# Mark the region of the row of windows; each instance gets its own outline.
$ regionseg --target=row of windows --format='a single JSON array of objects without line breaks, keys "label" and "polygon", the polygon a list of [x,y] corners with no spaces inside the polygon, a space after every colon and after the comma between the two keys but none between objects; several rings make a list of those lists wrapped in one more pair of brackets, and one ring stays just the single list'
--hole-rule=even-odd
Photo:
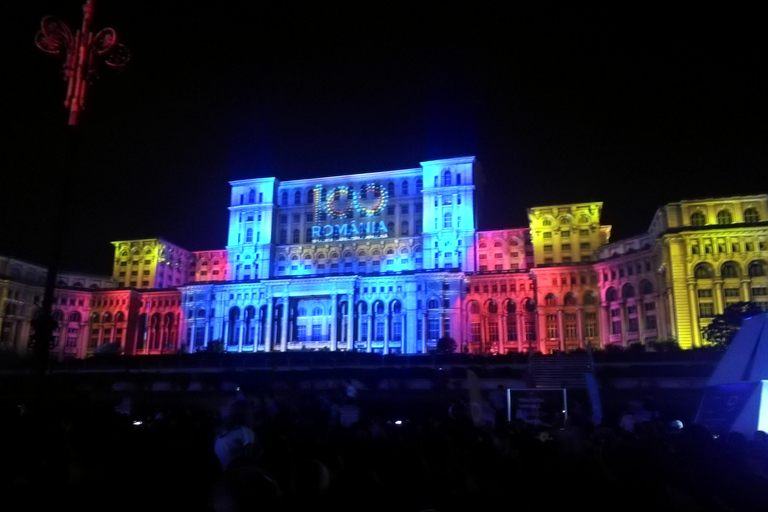
[{"label": "row of windows", "polygon": [[[293,192],[293,205],[314,204],[314,188],[303,193],[300,189]],[[407,196],[411,194],[410,184],[408,180],[403,180],[400,185],[400,195]],[[280,197],[280,206],[288,206],[290,195],[288,191],[282,191]],[[396,186],[394,182],[387,183],[387,193],[389,197],[395,197],[396,193]],[[414,193],[418,193],[423,187],[422,179],[417,179],[415,185]],[[254,203],[256,198],[254,189],[249,192],[248,203]],[[364,197],[367,192],[368,185],[364,184],[359,187],[361,196]],[[355,187],[350,184],[349,189],[353,190]],[[259,194],[259,202],[262,202],[261,194]]]},{"label": "row of windows", "polygon": [[[625,277],[625,275],[632,276],[636,274],[639,275],[643,273],[643,269],[646,273],[651,271],[651,263],[647,261],[642,264],[638,263],[634,265],[628,265],[625,267],[610,270],[610,280],[620,279]],[[603,282],[609,282],[609,273],[605,270],[602,275],[603,277]]]},{"label": "row of windows", "polygon": [[[571,238],[571,230],[564,230],[560,232],[561,239]],[[589,229],[579,229],[578,233],[580,237],[587,237],[590,233]],[[552,232],[547,231],[542,233],[542,239],[552,239]]]},{"label": "row of windows", "polygon": [[[562,226],[566,226],[571,225],[573,221],[572,217],[568,215],[564,215],[558,219],[558,223]],[[588,224],[592,221],[591,217],[587,214],[580,214],[578,221],[579,224]],[[542,221],[542,226],[552,226],[554,218],[547,216]],[[570,236],[570,233],[567,235],[563,232],[562,236]],[[584,230],[587,231],[587,235],[589,230]]]},{"label": "row of windows", "polygon": [[[629,283],[625,283],[621,289],[621,293],[620,297],[616,288],[610,286],[605,293],[605,301],[610,302],[622,299],[627,299],[636,297],[636,291],[634,286]],[[654,288],[651,282],[647,280],[641,282],[639,287],[641,295],[649,295],[654,293]]]},{"label": "row of windows", "polygon": [[[719,276],[726,278],[739,278],[742,274],[740,267],[736,262],[729,261],[724,263],[720,267],[720,271]],[[696,265],[694,269],[694,276],[698,279],[711,279],[715,277],[715,269],[711,264],[703,262]],[[768,267],[764,261],[756,260],[749,263],[747,270],[747,274],[751,277],[762,277],[766,276]]]},{"label": "row of windows", "polygon": [[[720,240],[714,245],[707,241],[702,244],[704,254],[711,254],[715,252],[720,253],[726,253],[729,246],[724,240]],[[702,254],[702,248],[698,241],[693,241],[690,246],[691,254]],[[730,252],[740,252],[741,244],[737,241],[732,241],[730,244]],[[744,244],[744,250],[751,253],[754,249],[754,243],[747,240]],[[758,250],[763,251],[768,247],[765,241],[758,241]]]},{"label": "row of windows", "polygon": [[[751,207],[744,210],[743,217],[745,223],[756,223],[760,221],[760,216],[758,210],[755,208]],[[721,209],[716,216],[716,221],[718,225],[722,225],[731,224],[733,217],[731,212],[727,209]],[[691,214],[690,219],[691,226],[705,226],[707,223],[705,214],[699,210]]]}]

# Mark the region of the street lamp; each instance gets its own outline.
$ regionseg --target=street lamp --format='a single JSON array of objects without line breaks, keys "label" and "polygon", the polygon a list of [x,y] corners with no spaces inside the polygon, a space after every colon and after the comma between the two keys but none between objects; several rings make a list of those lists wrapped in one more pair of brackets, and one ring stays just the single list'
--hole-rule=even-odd
[{"label": "street lamp", "polygon": [[[47,16],[42,19],[41,26],[34,39],[37,47],[47,53],[56,55],[64,53],[65,57],[63,68],[64,79],[67,83],[67,90],[64,104],[69,110],[68,126],[70,139],[64,161],[64,189],[58,198],[64,203],[60,211],[66,211],[73,179],[78,144],[77,127],[80,113],[84,108],[87,88],[97,77],[96,68],[97,60],[100,56],[108,66],[116,68],[124,67],[130,61],[130,54],[124,46],[117,42],[117,35],[114,29],[106,28],[95,34],[89,31],[93,12],[93,0],[86,0],[83,9],[84,16],[81,28],[74,32],[61,20],[53,16]],[[41,311],[32,322],[35,334],[33,348],[35,360],[41,373],[46,373],[50,346],[57,323],[52,316],[52,307],[61,250],[67,225],[66,215],[58,215],[58,225],[54,235]]]},{"label": "street lamp", "polygon": [[82,9],[84,13],[82,27],[73,34],[70,28],[61,20],[53,16],[47,16],[42,19],[41,30],[35,35],[35,43],[40,50],[50,54],[57,54],[65,53],[65,62],[63,68],[64,78],[67,83],[67,91],[64,104],[70,110],[68,125],[77,125],[80,112],[84,107],[87,88],[97,76],[95,67],[97,58],[102,56],[107,67],[121,68],[128,64],[131,55],[125,46],[117,42],[117,34],[113,28],[105,28],[95,34],[89,31],[93,10],[93,0],[87,0]]}]

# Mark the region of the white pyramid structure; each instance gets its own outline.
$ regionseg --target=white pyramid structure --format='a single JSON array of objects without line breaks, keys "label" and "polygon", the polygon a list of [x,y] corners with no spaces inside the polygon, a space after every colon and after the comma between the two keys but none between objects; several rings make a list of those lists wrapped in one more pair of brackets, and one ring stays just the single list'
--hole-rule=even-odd
[{"label": "white pyramid structure", "polygon": [[757,430],[768,432],[768,312],[747,318],[708,381],[695,421],[708,427],[716,434],[723,434],[729,432],[739,432],[751,438]]}]

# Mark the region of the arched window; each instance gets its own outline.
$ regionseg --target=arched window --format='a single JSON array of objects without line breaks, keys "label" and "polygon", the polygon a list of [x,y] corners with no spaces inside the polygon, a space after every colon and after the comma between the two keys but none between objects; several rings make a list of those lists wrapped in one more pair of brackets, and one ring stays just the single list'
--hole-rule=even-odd
[{"label": "arched window", "polygon": [[548,306],[556,306],[557,304],[557,300],[555,295],[551,293],[545,297],[545,304]]},{"label": "arched window", "polygon": [[756,208],[751,207],[744,210],[744,223],[755,223],[760,221],[760,217],[758,212]]},{"label": "arched window", "polygon": [[571,220],[569,217],[565,216],[562,216],[559,221],[560,225],[562,225],[566,226],[571,224]]},{"label": "arched window", "polygon": [[292,233],[292,242],[293,244],[297,244],[300,243],[300,230],[298,229],[294,229]]},{"label": "arched window", "polygon": [[443,186],[451,186],[452,183],[451,174],[450,170],[445,170],[443,173]]},{"label": "arched window", "polygon": [[392,313],[396,314],[400,314],[402,310],[401,304],[400,301],[395,300],[397,301],[393,301],[391,305],[391,309]]},{"label": "arched window", "polygon": [[68,321],[71,322],[81,322],[82,317],[80,313],[78,312],[72,312],[69,316]]},{"label": "arched window", "polygon": [[91,314],[90,318],[90,322],[94,323],[98,323],[99,321],[99,317],[98,313],[95,312]]},{"label": "arched window", "polygon": [[748,271],[750,277],[765,277],[767,273],[766,270],[766,263],[763,261],[757,260],[753,261],[749,264]]},{"label": "arched window", "polygon": [[387,192],[390,198],[395,196],[395,186],[393,182],[389,182],[387,186]]},{"label": "arched window", "polygon": [[313,308],[312,312],[312,316],[316,317],[317,316],[323,316],[323,311],[321,307],[317,306]]},{"label": "arched window", "polygon": [[732,224],[732,216],[729,210],[724,209],[717,212],[717,224],[721,225]]},{"label": "arched window", "polygon": [[401,184],[401,195],[405,196],[409,195],[409,185],[407,180],[404,180]]},{"label": "arched window", "polygon": [[52,313],[52,317],[54,321],[55,321],[59,324],[58,328],[60,328],[61,324],[64,320],[64,314],[61,310],[57,310]]},{"label": "arched window", "polygon": [[117,323],[126,321],[125,320],[125,314],[122,312],[120,311],[115,314],[115,322]]},{"label": "arched window", "polygon": [[706,220],[705,215],[701,212],[693,212],[695,213],[691,214],[690,219],[691,226],[703,226],[706,224]]},{"label": "arched window", "polygon": [[531,298],[526,298],[525,301],[524,306],[525,310],[529,313],[531,313],[535,312],[536,308],[536,302]]},{"label": "arched window", "polygon": [[739,271],[737,265],[733,262],[725,262],[721,268],[721,276],[724,278],[735,278],[739,277]]},{"label": "arched window", "polygon": [[279,243],[283,245],[287,244],[287,230],[283,229],[281,229],[279,235]]},{"label": "arched window", "polygon": [[643,295],[649,295],[653,294],[654,291],[653,286],[651,282],[647,280],[646,280],[641,283],[640,288],[642,296]]},{"label": "arched window", "polygon": [[516,311],[516,305],[514,301],[512,300],[508,300],[506,306],[506,310],[507,314],[514,314]]},{"label": "arched window", "polygon": [[281,205],[284,206],[288,206],[288,193],[287,191],[283,191],[281,195]]},{"label": "arched window", "polygon": [[253,230],[252,228],[248,228],[246,231],[245,243],[252,243],[253,241]]},{"label": "arched window", "polygon": [[307,204],[313,204],[314,202],[314,191],[311,189],[307,191],[307,201],[306,199]]},{"label": "arched window", "polygon": [[635,297],[635,290],[633,286],[631,284],[627,283],[622,288],[622,298],[626,299]]},{"label": "arched window", "polygon": [[196,318],[200,319],[204,319],[206,316],[206,310],[202,308],[201,308],[197,311]]},{"label": "arched window", "polygon": [[568,293],[565,297],[564,301],[564,305],[569,306],[573,306],[577,305],[577,301],[575,295],[572,293]]},{"label": "arched window", "polygon": [[611,287],[606,291],[605,297],[605,301],[610,302],[615,301],[617,298],[617,293],[615,288]]},{"label": "arched window", "polygon": [[307,315],[307,311],[306,308],[303,307],[299,307],[297,310],[297,316],[300,317],[304,317]]},{"label": "arched window", "polygon": [[384,306],[382,302],[381,301],[377,301],[374,306],[375,314],[380,315],[384,313]]},{"label": "arched window", "polygon": [[387,231],[389,236],[394,236],[394,222],[391,222],[391,221],[387,223]]},{"label": "arched window", "polygon": [[105,312],[102,317],[102,321],[103,323],[107,323],[112,321],[112,317],[111,313],[107,312]]},{"label": "arched window", "polygon": [[449,211],[444,214],[444,218],[443,225],[444,229],[451,229],[452,227],[452,215]]},{"label": "arched window", "polygon": [[418,178],[416,181],[416,191],[417,193],[421,191],[423,188],[423,182],[421,178]]},{"label": "arched window", "polygon": [[551,218],[545,218],[544,220],[543,218],[542,225],[545,226],[550,226],[552,225],[552,221]]},{"label": "arched window", "polygon": [[583,304],[587,306],[592,306],[596,305],[597,301],[596,295],[592,292],[588,292],[584,295]]},{"label": "arched window", "polygon": [[431,298],[428,302],[428,309],[438,309],[439,307],[439,302],[437,299],[433,298]]},{"label": "arched window", "polygon": [[294,194],[294,204],[297,205],[301,204],[301,191],[297,190]]},{"label": "arched window", "polygon": [[367,304],[364,302],[359,302],[357,307],[358,309],[358,313],[361,314],[367,314],[368,310]]},{"label": "arched window", "polygon": [[248,202],[251,203],[255,203],[256,192],[255,189],[250,189],[249,191],[248,198]]},{"label": "arched window", "polygon": [[708,264],[704,263],[700,263],[695,267],[694,272],[695,278],[700,279],[710,279],[714,277],[714,273],[712,267]]},{"label": "arched window", "polygon": [[470,301],[469,306],[469,310],[470,314],[480,314],[480,307],[478,302],[473,300],[474,301]]},{"label": "arched window", "polygon": [[497,314],[498,312],[498,306],[495,300],[490,300],[487,305],[488,313],[491,314]]},{"label": "arched window", "polygon": [[403,236],[408,236],[409,234],[409,222],[406,220],[401,222],[401,231],[400,235]]},{"label": "arched window", "polygon": [[586,214],[582,214],[579,218],[579,223],[582,224],[588,224],[591,222],[591,218],[590,216]]}]

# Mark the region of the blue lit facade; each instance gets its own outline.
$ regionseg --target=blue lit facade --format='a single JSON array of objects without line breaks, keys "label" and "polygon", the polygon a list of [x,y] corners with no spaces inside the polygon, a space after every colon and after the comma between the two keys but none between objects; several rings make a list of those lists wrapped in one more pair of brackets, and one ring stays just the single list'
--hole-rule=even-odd
[{"label": "blue lit facade", "polygon": [[188,349],[193,351],[220,340],[228,351],[260,351],[312,349],[357,350],[384,353],[422,353],[433,348],[440,337],[447,335],[458,339],[462,324],[462,305],[466,287],[466,273],[475,272],[475,176],[478,168],[473,156],[424,162],[417,168],[282,182],[275,178],[259,178],[231,182],[230,212],[227,251],[230,281],[189,284],[181,288],[182,320]]}]

